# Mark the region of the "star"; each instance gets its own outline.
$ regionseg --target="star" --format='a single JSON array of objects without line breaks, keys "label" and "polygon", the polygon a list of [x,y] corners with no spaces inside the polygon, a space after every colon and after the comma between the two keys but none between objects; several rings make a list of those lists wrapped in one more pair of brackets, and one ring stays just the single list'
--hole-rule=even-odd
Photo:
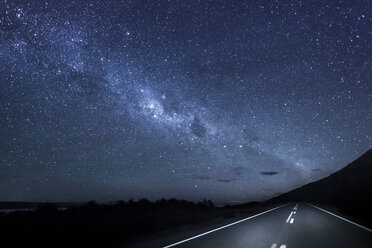
[{"label": "star", "polygon": [[372,72],[370,68],[371,40],[371,19],[365,3],[358,5],[333,1],[287,5],[286,1],[254,3],[224,1],[191,5],[169,2],[128,3],[112,0],[93,0],[90,4],[61,0],[60,6],[40,2],[4,1],[4,10],[0,17],[0,111],[2,117],[0,147],[0,189],[2,200],[27,201],[81,201],[94,199],[111,200],[145,197],[150,199],[174,197],[195,200],[206,198],[220,202],[264,200],[278,193],[323,177],[337,170],[371,148],[371,128],[370,117]]}]

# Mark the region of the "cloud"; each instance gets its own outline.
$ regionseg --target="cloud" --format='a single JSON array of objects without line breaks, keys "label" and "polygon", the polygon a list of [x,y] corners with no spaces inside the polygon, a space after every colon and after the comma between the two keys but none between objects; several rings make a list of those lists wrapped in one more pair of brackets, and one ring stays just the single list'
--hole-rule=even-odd
[{"label": "cloud", "polygon": [[228,183],[233,181],[236,179],[217,179],[216,181],[224,183]]},{"label": "cloud", "polygon": [[260,174],[268,176],[272,176],[277,174],[280,172],[274,171],[262,171]]}]

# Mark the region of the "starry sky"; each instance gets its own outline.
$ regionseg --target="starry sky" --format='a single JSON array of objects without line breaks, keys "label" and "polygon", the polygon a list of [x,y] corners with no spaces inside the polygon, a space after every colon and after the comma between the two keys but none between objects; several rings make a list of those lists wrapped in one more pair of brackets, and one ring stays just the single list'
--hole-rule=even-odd
[{"label": "starry sky", "polygon": [[158,0],[57,0],[1,0],[0,12],[0,200],[5,201],[106,201],[146,198],[153,199],[175,197],[190,200],[210,199],[218,203],[240,203],[255,200],[263,200],[334,173],[372,147],[372,4],[369,0],[337,1],[316,1]]}]

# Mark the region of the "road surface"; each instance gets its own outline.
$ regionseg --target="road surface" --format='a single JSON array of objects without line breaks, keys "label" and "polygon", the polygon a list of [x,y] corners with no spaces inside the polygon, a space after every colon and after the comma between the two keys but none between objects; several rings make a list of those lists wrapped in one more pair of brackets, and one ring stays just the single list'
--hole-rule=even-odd
[{"label": "road surface", "polygon": [[302,204],[287,204],[246,219],[202,233],[184,240],[164,246],[164,248],[168,248],[172,247],[179,248],[197,248],[201,247],[206,248],[291,248],[330,248],[334,247],[341,248],[372,248],[372,230],[348,221],[310,204],[300,203]]}]

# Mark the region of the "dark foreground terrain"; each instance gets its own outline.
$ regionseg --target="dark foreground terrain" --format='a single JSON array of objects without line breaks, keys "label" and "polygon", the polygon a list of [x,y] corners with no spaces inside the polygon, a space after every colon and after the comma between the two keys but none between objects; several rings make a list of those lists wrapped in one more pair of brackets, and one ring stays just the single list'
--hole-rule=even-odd
[{"label": "dark foreground terrain", "polygon": [[[12,244],[12,247],[28,247],[32,245],[39,247],[124,247],[149,240],[151,245],[147,244],[143,247],[160,247],[180,240],[173,240],[166,234],[164,240],[159,234],[166,230],[178,231],[180,227],[188,226],[195,231],[193,235],[197,235],[201,226],[205,225],[207,231],[220,226],[275,207],[284,204],[289,207],[297,201],[300,207],[295,221],[296,225],[292,225],[285,220],[290,211],[285,207],[235,226],[224,229],[225,238],[220,237],[219,232],[180,245],[187,247],[204,247],[208,244],[222,245],[227,240],[231,240],[224,247],[228,247],[232,244],[236,247],[244,247],[248,244],[258,247],[263,244],[275,244],[276,238],[280,237],[293,245],[304,247],[308,244],[299,241],[318,239],[318,247],[353,247],[371,247],[372,227],[372,149],[356,160],[332,175],[279,196],[263,203],[250,203],[237,206],[215,207],[211,201],[204,201],[196,203],[173,199],[151,202],[145,199],[127,202],[121,201],[111,204],[99,204],[91,202],[85,204],[15,203],[0,203],[0,208],[25,209],[34,209],[4,213],[0,213],[0,230],[2,242]],[[310,203],[370,228],[361,230],[357,226],[305,203]],[[356,243],[339,243],[340,237],[350,238],[352,233]],[[250,240],[243,239],[242,243],[235,243],[242,240],[241,236],[248,237],[248,232],[252,232]],[[261,226],[264,233],[271,232],[273,236],[268,235],[258,232]],[[159,239],[159,244],[151,243],[154,237]],[[189,232],[184,232],[183,236],[188,239]],[[279,234],[272,227],[278,225]],[[322,236],[328,232],[331,236]],[[239,231],[233,233],[234,228]]]},{"label": "dark foreground terrain", "polygon": [[164,230],[168,230],[182,226],[197,224],[216,219],[225,220],[235,217],[237,213],[247,215],[261,211],[264,207],[253,206],[236,209],[231,207],[221,208],[214,207],[212,202],[205,200],[197,203],[173,199],[166,200],[164,199],[154,202],[143,199],[138,201],[120,201],[114,204],[105,205],[94,202],[89,202],[80,206],[76,206],[61,210],[56,204],[45,203],[38,206],[35,210],[0,213],[0,230],[2,242],[9,241],[12,247],[28,247],[34,244],[38,247],[124,247],[142,239],[142,237]]}]

